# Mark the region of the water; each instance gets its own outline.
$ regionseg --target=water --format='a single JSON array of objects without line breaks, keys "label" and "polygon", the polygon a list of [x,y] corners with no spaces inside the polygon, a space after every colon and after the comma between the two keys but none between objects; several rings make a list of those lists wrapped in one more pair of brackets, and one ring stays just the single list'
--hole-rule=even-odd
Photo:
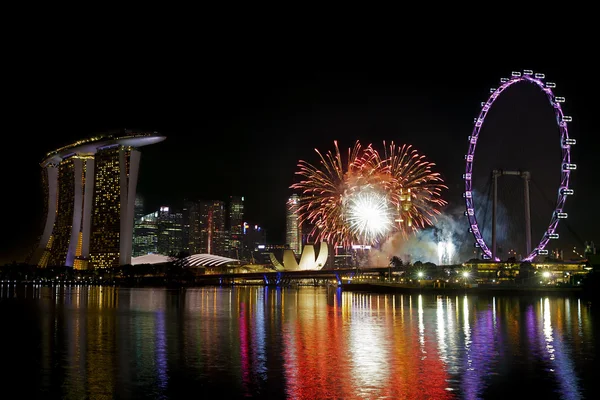
[{"label": "water", "polygon": [[335,288],[280,289],[257,287],[200,288],[176,290],[69,286],[43,287],[0,284],[0,330],[2,399],[17,398],[112,399],[240,398],[247,397],[308,399],[338,398],[445,399],[531,398],[560,399],[591,398],[600,387],[597,369],[600,328],[595,308],[575,297],[531,297],[404,295],[388,295],[344,292]]}]

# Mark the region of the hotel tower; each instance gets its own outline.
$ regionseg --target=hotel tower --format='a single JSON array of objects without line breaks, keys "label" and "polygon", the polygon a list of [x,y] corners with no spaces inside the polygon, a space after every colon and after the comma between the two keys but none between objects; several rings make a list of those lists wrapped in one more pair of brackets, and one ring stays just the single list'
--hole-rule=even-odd
[{"label": "hotel tower", "polygon": [[302,230],[299,221],[298,209],[300,200],[300,198],[297,194],[293,194],[287,201],[286,214],[286,243],[296,255],[300,255],[302,251]]},{"label": "hotel tower", "polygon": [[39,245],[29,262],[40,267],[59,266],[69,266],[79,269],[97,269],[129,264],[131,260],[136,191],[140,159],[139,147],[162,141],[166,138],[155,133],[144,133],[123,130],[116,132],[110,132],[76,142],[49,153],[41,163],[45,202],[44,207],[45,223]]}]

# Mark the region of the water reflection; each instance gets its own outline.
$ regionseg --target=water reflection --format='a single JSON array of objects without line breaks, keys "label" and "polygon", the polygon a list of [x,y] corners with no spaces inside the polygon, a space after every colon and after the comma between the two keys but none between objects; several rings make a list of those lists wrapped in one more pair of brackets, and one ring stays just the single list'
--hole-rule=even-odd
[{"label": "water reflection", "polygon": [[301,399],[328,398],[437,398],[492,398],[512,395],[519,382],[535,387],[541,397],[574,399],[589,397],[597,385],[586,371],[593,371],[598,338],[591,309],[576,298],[430,296],[426,295],[383,295],[343,292],[338,288],[307,288],[235,287],[174,290],[68,286],[44,287],[0,285],[0,319],[12,322],[13,329],[2,331],[2,343],[10,343],[21,354],[6,376],[10,379],[26,374],[33,380],[26,389],[48,398],[186,398],[200,390],[219,394],[223,398],[258,396]]}]

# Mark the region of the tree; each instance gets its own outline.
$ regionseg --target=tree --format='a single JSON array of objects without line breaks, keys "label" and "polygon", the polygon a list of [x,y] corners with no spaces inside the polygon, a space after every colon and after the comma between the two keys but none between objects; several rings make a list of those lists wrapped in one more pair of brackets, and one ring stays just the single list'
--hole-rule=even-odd
[{"label": "tree", "polygon": [[519,267],[519,277],[518,279],[521,284],[528,283],[533,276],[534,270],[534,268],[530,262],[522,262]]},{"label": "tree", "polygon": [[403,266],[403,262],[402,261],[399,257],[395,256],[393,256],[390,260],[390,266],[394,268],[400,268]]}]

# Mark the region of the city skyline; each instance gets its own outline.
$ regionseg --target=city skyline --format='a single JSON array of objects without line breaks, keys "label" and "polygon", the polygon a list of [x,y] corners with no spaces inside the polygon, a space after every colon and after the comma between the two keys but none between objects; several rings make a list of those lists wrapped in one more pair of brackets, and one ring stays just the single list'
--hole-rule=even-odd
[{"label": "city skyline", "polygon": [[[161,80],[154,95],[145,100],[141,94],[150,93],[139,78],[110,80],[108,75],[96,82],[86,81],[84,96],[94,108],[68,99],[69,106],[77,110],[75,123],[65,124],[65,118],[50,101],[41,112],[43,116],[28,129],[49,132],[33,142],[23,135],[16,137],[18,147],[29,149],[23,154],[9,154],[9,165],[17,167],[3,172],[4,183],[14,194],[2,198],[2,208],[10,211],[5,224],[14,228],[3,233],[0,251],[0,262],[19,261],[34,243],[39,230],[43,200],[37,162],[47,151],[102,130],[125,127],[159,131],[170,139],[144,151],[138,189],[153,208],[188,197],[208,199],[244,194],[247,219],[262,223],[271,242],[283,242],[285,238],[285,203],[293,192],[289,187],[295,180],[298,159],[316,160],[313,148],[330,149],[336,139],[344,149],[356,141],[379,143],[384,140],[411,144],[431,158],[448,184],[448,211],[462,210],[464,156],[473,121],[490,88],[513,70],[529,68],[542,72],[557,85],[556,93],[567,97],[565,107],[574,118],[569,130],[577,142],[572,154],[578,169],[573,175],[574,194],[565,207],[570,211],[568,225],[560,225],[559,230],[565,248],[586,240],[598,241],[599,214],[595,204],[599,189],[593,184],[597,170],[593,158],[598,149],[593,110],[597,102],[588,91],[586,78],[579,75],[573,65],[526,63],[519,61],[475,69],[457,65],[442,71],[429,64],[405,66],[376,63],[371,66],[342,66],[331,63],[304,71],[299,66],[275,72],[254,68],[230,77],[227,68],[216,74],[214,82],[199,80],[190,82],[191,88],[207,85],[200,98],[189,103],[183,100],[166,101],[174,92]],[[515,138],[501,145],[499,153],[514,156],[513,168],[530,168],[543,189],[553,193],[553,152],[558,149],[558,139],[544,139],[553,122],[543,96],[517,92],[497,107],[497,116],[481,134],[487,138]],[[138,95],[135,106],[118,98],[109,106],[103,102],[118,86]],[[64,80],[66,91],[76,91],[76,77]],[[492,156],[495,142],[490,141],[487,151]],[[466,218],[456,221],[467,229]],[[260,85],[252,78],[257,75],[262,78]],[[211,66],[217,73],[220,65]],[[531,240],[539,240],[535,232]]]}]

